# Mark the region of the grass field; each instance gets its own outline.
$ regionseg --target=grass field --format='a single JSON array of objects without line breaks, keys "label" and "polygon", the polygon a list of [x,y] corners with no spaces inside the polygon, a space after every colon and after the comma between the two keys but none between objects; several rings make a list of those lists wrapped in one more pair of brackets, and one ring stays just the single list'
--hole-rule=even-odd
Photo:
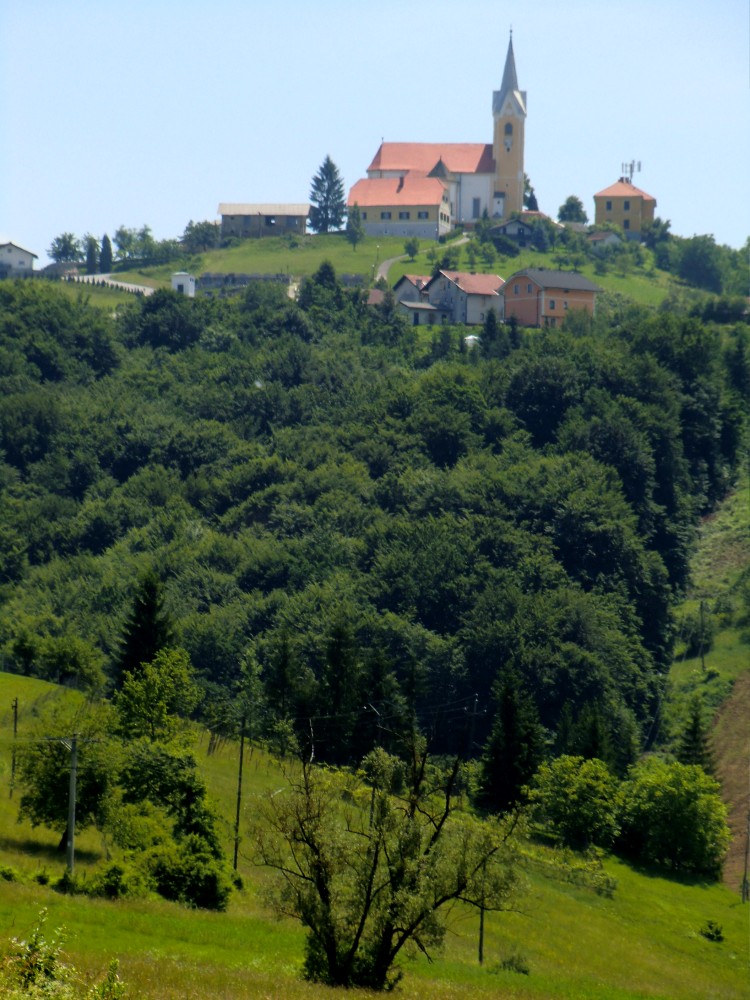
[{"label": "grass field", "polygon": [[[157,267],[118,272],[118,280],[156,287],[169,287],[174,270],[184,269],[198,275],[205,272],[224,273],[281,273],[297,279],[313,274],[324,260],[330,260],[338,274],[359,274],[367,284],[372,281],[380,264],[386,260],[395,259],[388,272],[388,282],[391,286],[404,274],[429,274],[434,266],[427,254],[434,249],[438,254],[445,248],[434,241],[421,241],[420,251],[414,260],[409,260],[404,253],[404,239],[399,237],[368,237],[354,250],[341,234],[298,237],[294,242],[284,238],[246,240],[234,247],[208,252],[181,262]],[[620,294],[644,305],[657,307],[672,290],[681,288],[670,275],[647,267],[623,275],[614,270],[605,275],[596,275],[593,264],[587,262],[580,271],[608,292]],[[558,268],[557,254],[525,249],[515,258],[499,258],[491,270],[505,278],[525,267]],[[470,266],[463,246],[458,269],[468,270]],[[475,268],[482,273],[489,270],[478,261]]]},{"label": "grass field", "polygon": [[[477,962],[478,918],[475,911],[456,909],[443,953],[431,965],[422,956],[405,964],[406,975],[396,995],[415,1000],[444,1000],[461,997],[505,997],[523,1000],[608,1000],[722,998],[732,1000],[747,997],[749,907],[742,906],[737,895],[721,885],[679,881],[636,871],[612,857],[605,859],[606,870],[619,883],[611,899],[546,875],[547,848],[528,844],[528,889],[515,912],[487,916],[484,967]],[[251,844],[242,841],[239,867],[247,888],[234,895],[226,915],[190,910],[158,899],[112,902],[60,895],[32,880],[42,870],[54,878],[62,872],[63,860],[54,852],[59,834],[16,822],[17,795],[8,797],[12,700],[19,698],[19,739],[56,690],[49,684],[0,673],[0,862],[22,873],[21,882],[0,881],[0,950],[9,937],[29,932],[41,907],[49,907],[49,927],[65,924],[68,933],[66,952],[79,970],[100,978],[112,956],[121,960],[121,975],[130,985],[133,997],[154,1000],[226,998],[321,998],[334,995],[327,989],[300,981],[304,931],[295,922],[278,920],[264,908],[260,891],[266,878],[249,861]],[[225,846],[231,857],[238,747],[228,741],[209,757],[206,739],[198,743],[198,755],[213,797],[223,817]],[[251,816],[257,796],[284,785],[278,762],[256,747],[245,758],[244,818]],[[99,833],[87,830],[77,840],[76,872],[81,877],[104,859]],[[699,932],[709,919],[723,926],[724,941],[710,942]],[[528,966],[529,975],[499,970],[499,963],[513,955]]]}]

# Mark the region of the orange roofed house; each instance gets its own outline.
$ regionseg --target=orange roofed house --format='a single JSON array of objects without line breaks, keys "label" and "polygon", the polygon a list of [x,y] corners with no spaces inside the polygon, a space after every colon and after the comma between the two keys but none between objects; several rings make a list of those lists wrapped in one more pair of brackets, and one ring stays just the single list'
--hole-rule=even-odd
[{"label": "orange roofed house", "polygon": [[506,322],[513,316],[520,325],[529,327],[556,326],[562,323],[569,311],[576,309],[585,311],[593,315],[595,308],[595,296],[602,289],[582,275],[573,272],[538,268],[528,268],[517,272],[509,277],[503,287],[504,307],[504,317]]},{"label": "orange roofed house", "polygon": [[643,226],[654,221],[656,199],[635,186],[627,177],[621,177],[616,183],[594,195],[595,209],[595,225],[610,223],[620,227],[628,240],[640,240]]},{"label": "orange roofed house", "polygon": [[367,171],[367,177],[357,182],[349,193],[348,206],[359,205],[365,230],[370,235],[391,235],[436,238],[457,225],[476,222],[485,213],[499,221],[523,209],[524,173],[524,136],[526,113],[526,92],[519,91],[511,36],[500,90],[493,93],[493,143],[448,143],[382,142]]}]

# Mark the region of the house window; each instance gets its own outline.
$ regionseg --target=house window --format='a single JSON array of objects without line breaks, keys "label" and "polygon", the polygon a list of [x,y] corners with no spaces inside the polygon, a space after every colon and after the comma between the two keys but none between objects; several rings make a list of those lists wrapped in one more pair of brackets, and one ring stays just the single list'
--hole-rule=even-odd
[{"label": "house window", "polygon": [[569,301],[565,300],[563,302],[563,310],[568,310],[568,302]]},{"label": "house window", "polygon": [[413,325],[415,326],[419,326],[420,318],[419,316],[419,312],[415,311],[413,314]]},{"label": "house window", "polygon": [[480,214],[480,198],[472,198],[472,218],[479,218]]},{"label": "house window", "polygon": [[380,216],[381,220],[390,220],[391,218],[391,212],[389,211],[381,211]]},{"label": "house window", "polygon": [[276,218],[273,216],[265,216],[265,226],[272,227],[276,225]]},{"label": "house window", "polygon": [[409,220],[410,218],[410,212],[408,211],[400,211],[399,214],[399,219],[402,220]]},{"label": "house window", "polygon": [[611,200],[607,200],[605,204],[605,210],[607,211],[611,211],[612,209],[612,202]]},{"label": "house window", "polygon": [[549,307],[550,311],[554,311],[556,307],[556,300],[550,298],[549,303]]},{"label": "house window", "polygon": [[368,212],[364,211],[362,212],[361,213],[361,218],[363,221],[367,219],[367,213]]},{"label": "house window", "polygon": [[630,220],[626,218],[623,222],[623,226],[624,230],[629,230],[630,226]]},{"label": "house window", "polygon": [[428,211],[423,210],[419,210],[421,211],[418,211],[418,219],[428,219],[429,215]]},{"label": "house window", "polygon": [[623,205],[623,211],[629,211],[630,209],[630,201],[628,200],[624,200]]},{"label": "house window", "polygon": [[520,287],[518,283],[514,284],[514,295],[518,295],[520,291]]},{"label": "house window", "polygon": [[529,283],[527,285],[527,294],[532,294],[532,285],[533,284]]}]

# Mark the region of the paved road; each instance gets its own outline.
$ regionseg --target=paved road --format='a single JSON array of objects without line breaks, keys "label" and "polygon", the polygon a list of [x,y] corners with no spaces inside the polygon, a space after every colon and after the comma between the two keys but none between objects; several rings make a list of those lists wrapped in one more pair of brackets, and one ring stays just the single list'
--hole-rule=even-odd
[{"label": "paved road", "polygon": [[[403,254],[384,261],[377,267],[376,280],[382,278],[387,281],[390,268],[396,261],[407,259],[407,255]],[[470,238],[467,234],[450,243],[449,246],[458,246],[469,242]]]},{"label": "paved road", "polygon": [[85,283],[98,284],[103,283],[109,287],[118,288],[125,291],[133,293],[140,293],[145,296],[149,296],[153,294],[155,290],[153,287],[123,282],[113,278],[111,274],[98,274],[96,275],[80,275],[76,276],[71,279],[80,283]]}]

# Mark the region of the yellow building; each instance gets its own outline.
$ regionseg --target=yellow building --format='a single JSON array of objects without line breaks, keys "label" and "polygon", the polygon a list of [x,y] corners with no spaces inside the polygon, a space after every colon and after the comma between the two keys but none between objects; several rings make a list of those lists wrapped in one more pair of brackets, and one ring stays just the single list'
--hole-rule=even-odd
[{"label": "yellow building", "polygon": [[495,165],[494,194],[494,211],[489,214],[503,219],[523,210],[524,180],[524,140],[527,98],[526,91],[519,91],[511,35],[505,65],[501,89],[493,93],[493,113],[494,125],[493,156]]},{"label": "yellow building", "polygon": [[611,223],[621,228],[628,239],[639,239],[644,225],[653,222],[656,208],[656,199],[635,186],[627,177],[621,177],[616,183],[594,195],[595,209],[595,224]]}]

